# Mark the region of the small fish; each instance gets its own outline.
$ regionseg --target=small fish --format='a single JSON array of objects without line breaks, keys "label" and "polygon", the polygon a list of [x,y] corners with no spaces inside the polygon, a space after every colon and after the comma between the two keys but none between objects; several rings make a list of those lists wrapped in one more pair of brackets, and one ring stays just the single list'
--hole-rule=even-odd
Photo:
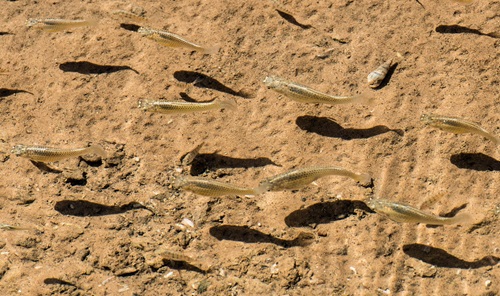
[{"label": "small fish", "polygon": [[97,154],[102,158],[106,158],[106,152],[99,146],[93,146],[82,148],[56,148],[41,146],[35,146],[17,145],[13,147],[11,152],[17,156],[28,158],[36,162],[53,162],[72,157],[75,157],[87,154]]},{"label": "small fish", "polygon": [[500,139],[487,131],[481,127],[476,123],[463,119],[455,117],[437,115],[435,114],[422,114],[420,120],[426,124],[440,129],[449,132],[457,134],[468,133],[474,133],[482,136],[492,141],[498,146],[500,143]]},{"label": "small fish", "polygon": [[56,19],[52,19],[49,18],[45,19],[29,19],[27,22],[27,26],[30,27],[40,24],[40,29],[49,32],[56,32],[65,30],[78,27],[89,26],[93,26],[97,24],[97,20],[76,20]]},{"label": "small fish", "polygon": [[199,111],[205,111],[215,109],[236,109],[236,104],[231,101],[224,101],[216,100],[209,102],[196,103],[190,102],[183,102],[169,101],[159,100],[155,101],[147,100],[140,100],[138,103],[138,108],[142,109],[145,111],[163,113],[167,114],[184,113],[189,113]]},{"label": "small fish", "polygon": [[0,75],[9,75],[10,74],[7,70],[0,68]]},{"label": "small fish", "polygon": [[169,47],[176,48],[181,47],[186,48],[197,51],[207,54],[212,54],[217,52],[219,48],[215,47],[206,48],[188,41],[181,37],[175,34],[169,32],[151,29],[150,28],[140,27],[137,32],[148,38],[157,42],[162,45]]},{"label": "small fish", "polygon": [[369,199],[366,203],[369,208],[378,213],[386,216],[391,220],[402,223],[422,223],[432,225],[466,224],[471,223],[472,218],[467,214],[462,214],[452,217],[442,217],[426,213],[409,205],[382,199]]},{"label": "small fish", "polygon": [[375,70],[368,75],[367,80],[368,83],[371,88],[377,88],[382,82],[385,78],[389,70],[392,65],[392,59],[389,59]]},{"label": "small fish", "polygon": [[178,177],[174,183],[174,187],[193,192],[200,195],[209,196],[236,195],[257,195],[263,192],[258,188],[249,188],[241,187],[226,183],[216,181],[209,179],[198,177]]},{"label": "small fish", "polygon": [[31,230],[28,228],[20,227],[16,226],[12,226],[8,224],[6,224],[0,223],[0,229],[7,230]]},{"label": "small fish", "polygon": [[340,167],[331,167],[314,167],[295,169],[282,174],[271,177],[260,182],[259,187],[261,191],[279,191],[289,189],[298,189],[307,185],[322,177],[330,175],[337,175],[349,177],[363,184],[371,184],[371,176],[365,173],[361,174],[352,172]]},{"label": "small fish", "polygon": [[299,102],[308,103],[337,104],[358,103],[368,105],[373,105],[373,99],[363,94],[352,96],[334,96],[319,92],[301,84],[295,83],[279,77],[273,76],[268,76],[263,81],[267,87],[292,99]]},{"label": "small fish", "polygon": [[119,17],[123,19],[135,21],[139,22],[143,22],[146,21],[146,18],[140,14],[125,10],[115,10],[111,12],[112,14],[113,15]]}]

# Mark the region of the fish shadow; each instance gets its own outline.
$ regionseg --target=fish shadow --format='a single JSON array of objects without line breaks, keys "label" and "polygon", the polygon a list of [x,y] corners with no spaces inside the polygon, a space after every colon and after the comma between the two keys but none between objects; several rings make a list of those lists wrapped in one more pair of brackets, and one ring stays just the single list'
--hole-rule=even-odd
[{"label": "fish shadow", "polygon": [[48,285],[63,285],[77,287],[75,284],[59,279],[55,278],[45,278],[43,282]]},{"label": "fish shadow", "polygon": [[483,36],[487,36],[493,38],[500,38],[500,33],[493,32],[491,33],[484,33],[478,30],[465,27],[457,25],[440,25],[435,29],[437,33],[446,34],[474,34]]},{"label": "fish shadow", "polygon": [[380,84],[380,85],[373,89],[377,90],[381,89],[387,85],[392,77],[398,65],[398,63],[394,63],[388,70],[388,71],[386,75]]},{"label": "fish shadow", "polygon": [[212,236],[219,240],[225,240],[238,241],[246,243],[271,243],[286,248],[304,246],[310,245],[314,240],[314,234],[304,232],[299,234],[295,239],[289,240],[284,240],[251,228],[247,226],[227,225],[217,226],[211,227],[209,231]]},{"label": "fish shadow", "polygon": [[7,97],[17,93],[27,93],[33,95],[35,95],[34,94],[28,91],[16,89],[12,89],[0,88],[0,97]]},{"label": "fish shadow", "polygon": [[238,96],[244,98],[248,98],[252,97],[252,95],[243,91],[236,91],[226,86],[217,80],[206,75],[198,72],[190,71],[184,71],[182,70],[174,72],[174,78],[180,82],[189,83],[194,83],[194,85],[198,87],[211,89],[226,93],[231,95]]},{"label": "fish shadow", "polygon": [[497,264],[500,260],[500,258],[493,256],[486,256],[479,260],[471,261],[466,261],[452,255],[442,249],[422,244],[408,244],[403,246],[403,252],[409,256],[415,258],[424,262],[430,264],[434,265],[438,267],[450,268],[471,269],[475,269],[487,266],[493,266]]},{"label": "fish shadow", "polygon": [[459,168],[468,169],[479,171],[500,171],[500,161],[497,160],[489,156],[482,153],[458,153],[460,154],[455,154],[450,157],[450,162]]},{"label": "fish shadow", "polygon": [[299,27],[303,29],[309,29],[313,27],[312,25],[302,24],[297,21],[295,17],[289,14],[278,9],[276,9],[276,10],[280,16],[288,22]]},{"label": "fish shadow", "polygon": [[368,212],[373,212],[364,202],[353,200],[338,200],[330,202],[322,202],[311,205],[305,208],[294,211],[284,218],[284,220],[286,225],[290,227],[305,227],[317,224],[326,224],[335,221],[344,219],[351,215],[355,215],[355,210],[358,209]]},{"label": "fish shadow", "polygon": [[180,270],[193,271],[199,273],[206,274],[208,271],[188,262],[182,260],[162,259],[164,265],[176,270]]},{"label": "fish shadow", "polygon": [[327,137],[340,138],[344,140],[363,139],[372,137],[389,132],[394,132],[401,136],[404,136],[404,131],[399,129],[391,129],[386,126],[380,125],[365,129],[344,128],[333,120],[326,117],[306,116],[297,117],[296,122],[297,126],[303,130]]},{"label": "fish shadow", "polygon": [[14,34],[9,32],[5,32],[1,31],[0,34],[0,36],[7,35],[14,35]]},{"label": "fish shadow", "polygon": [[208,170],[224,168],[241,168],[258,167],[262,167],[268,165],[278,165],[268,158],[264,157],[254,158],[235,158],[222,155],[215,153],[209,154],[199,154],[195,157],[191,163],[190,172],[191,176],[197,176],[203,173]]},{"label": "fish shadow", "polygon": [[60,70],[64,72],[74,72],[82,74],[104,74],[104,73],[108,74],[125,70],[130,70],[138,74],[140,74],[136,70],[128,66],[101,65],[85,61],[78,62],[66,62],[59,65]]},{"label": "fish shadow", "polygon": [[138,32],[138,31],[141,26],[140,26],[133,24],[124,23],[120,24],[120,27],[126,30],[134,32]]},{"label": "fish shadow", "polygon": [[120,206],[109,206],[87,201],[83,200],[63,200],[56,202],[54,208],[56,211],[64,215],[77,216],[83,217],[88,216],[103,216],[108,215],[121,214],[131,210],[140,209],[148,209],[137,202],[133,202]]},{"label": "fish shadow", "polygon": [[62,173],[62,170],[50,166],[43,162],[39,162],[31,160],[30,160],[32,164],[40,170],[40,171],[44,171],[44,172],[57,174]]}]

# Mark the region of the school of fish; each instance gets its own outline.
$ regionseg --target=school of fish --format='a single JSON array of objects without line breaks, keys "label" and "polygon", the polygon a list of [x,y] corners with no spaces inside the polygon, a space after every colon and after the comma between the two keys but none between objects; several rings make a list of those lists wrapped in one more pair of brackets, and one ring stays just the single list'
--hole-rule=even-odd
[{"label": "school of fish", "polygon": [[[238,185],[209,178],[181,175],[171,184],[175,189],[209,197],[232,196],[255,196],[274,192],[288,190],[295,191],[311,184],[317,180],[329,176],[340,176],[337,181],[344,182],[343,177],[351,179],[363,186],[373,186],[372,176],[366,172],[359,173],[346,168],[328,165],[313,165],[287,170],[280,174],[263,178],[252,186]],[[262,79],[263,86],[298,103],[335,105],[340,104],[355,104],[374,106],[377,101],[372,93],[363,91],[359,93],[342,96],[329,94],[273,74],[280,74],[274,73]],[[452,217],[447,217],[431,214],[403,202],[376,197],[364,200],[368,208],[384,217],[399,223],[420,223],[432,225],[468,224],[473,223],[473,217],[467,213],[460,213]],[[79,146],[75,148],[67,148],[18,144],[12,147],[11,154],[36,162],[49,163],[89,154],[98,156],[105,162],[108,153],[99,145]],[[237,113],[237,105],[234,101],[215,98],[209,101],[199,102],[172,101],[156,99],[139,99],[137,105],[139,110],[170,115],[221,110],[230,110]],[[471,120],[454,116],[453,115],[421,114],[420,121],[425,125],[455,134],[472,133],[491,141],[496,146],[500,145],[500,138]],[[161,46],[199,52],[203,54],[217,54],[220,47],[216,45],[200,45],[171,32],[138,25],[137,33]],[[54,33],[86,27],[92,28],[98,24],[98,20],[88,19],[35,18],[27,20],[26,25],[30,28],[38,29],[46,33]],[[388,58],[367,76],[367,86],[374,89],[382,87],[395,63],[395,59]],[[147,22],[147,18],[142,14],[126,10],[115,10],[110,13],[113,18],[141,23]],[[163,250],[157,254],[164,260],[179,261],[198,265],[197,260],[183,254],[167,250]],[[204,143],[185,155],[183,165],[190,165]],[[290,15],[294,14],[277,0],[271,0],[276,9]],[[0,224],[2,230],[30,230],[30,228]],[[9,70],[0,68],[0,75],[9,75]],[[473,0],[453,0],[462,3],[469,4]],[[404,62],[401,58],[398,62]]]}]

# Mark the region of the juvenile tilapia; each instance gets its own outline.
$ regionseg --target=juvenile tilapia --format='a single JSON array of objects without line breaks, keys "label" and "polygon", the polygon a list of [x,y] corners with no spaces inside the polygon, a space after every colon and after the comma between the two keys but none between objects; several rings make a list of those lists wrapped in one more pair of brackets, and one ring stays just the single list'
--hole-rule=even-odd
[{"label": "juvenile tilapia", "polygon": [[309,184],[322,177],[330,175],[337,175],[349,177],[363,184],[369,184],[371,181],[371,176],[365,173],[361,174],[355,173],[340,167],[310,167],[308,168],[295,169],[285,173],[271,177],[260,182],[259,189],[267,191],[279,191],[289,189],[299,189]]},{"label": "juvenile tilapia", "polygon": [[492,141],[498,146],[500,143],[500,139],[484,129],[476,123],[463,119],[455,117],[437,115],[435,114],[422,114],[420,120],[426,124],[440,129],[449,132],[457,134],[468,133],[474,133],[482,136]]},{"label": "juvenile tilapia", "polygon": [[163,113],[167,114],[184,113],[189,113],[199,111],[203,111],[215,109],[236,109],[236,104],[231,101],[224,101],[216,100],[209,102],[198,103],[190,102],[183,102],[169,101],[159,100],[155,101],[147,100],[140,100],[138,103],[138,108],[142,109],[145,111]]},{"label": "juvenile tilapia", "polygon": [[19,230],[30,230],[29,228],[14,226],[7,224],[0,223],[0,229],[7,230],[12,230],[10,231]]},{"label": "juvenile tilapia", "polygon": [[369,199],[366,203],[369,208],[376,212],[385,216],[394,221],[402,223],[422,223],[432,225],[466,224],[471,223],[471,217],[466,214],[462,214],[452,217],[442,217],[426,213],[409,205],[382,199]]},{"label": "juvenile tilapia", "polygon": [[366,105],[373,105],[373,99],[364,94],[349,96],[335,96],[326,94],[312,89],[306,86],[286,80],[282,78],[274,76],[268,76],[263,81],[266,86],[271,89],[288,97],[293,100],[304,103],[317,103],[334,105],[335,104],[339,104],[358,103]]},{"label": "juvenile tilapia", "polygon": [[97,20],[77,20],[55,19],[48,18],[44,19],[30,19],[26,22],[28,27],[32,27],[36,25],[40,25],[39,29],[49,32],[56,32],[65,30],[78,27],[88,26],[92,26],[97,24]]},{"label": "juvenile tilapia", "polygon": [[87,154],[95,154],[101,156],[101,158],[106,158],[106,152],[99,146],[93,146],[82,148],[55,148],[43,146],[37,146],[17,145],[13,147],[11,152],[17,156],[19,156],[27,158],[37,162],[53,162],[61,160],[72,157],[75,157]]},{"label": "juvenile tilapia", "polygon": [[209,179],[198,177],[178,177],[174,183],[174,187],[193,192],[200,195],[209,196],[236,195],[257,195],[263,192],[258,188],[249,188],[241,187],[226,183],[216,181]]},{"label": "juvenile tilapia", "polygon": [[155,41],[160,44],[168,47],[177,48],[179,47],[186,48],[197,51],[207,54],[212,54],[218,52],[218,47],[213,47],[207,48],[191,42],[175,34],[169,32],[157,30],[149,28],[143,27],[138,28],[138,33],[139,33],[148,38]]},{"label": "juvenile tilapia", "polygon": [[142,22],[146,21],[146,18],[142,15],[131,11],[123,10],[115,10],[111,12],[113,16],[120,17],[118,18],[129,20],[140,22]]}]

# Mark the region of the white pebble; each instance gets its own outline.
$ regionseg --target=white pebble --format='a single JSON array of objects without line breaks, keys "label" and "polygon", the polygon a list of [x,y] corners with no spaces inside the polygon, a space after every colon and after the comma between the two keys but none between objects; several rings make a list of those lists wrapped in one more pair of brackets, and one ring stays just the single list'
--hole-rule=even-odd
[{"label": "white pebble", "polygon": [[187,226],[191,226],[189,227],[194,228],[194,224],[190,219],[184,218],[181,223],[182,224]]}]

